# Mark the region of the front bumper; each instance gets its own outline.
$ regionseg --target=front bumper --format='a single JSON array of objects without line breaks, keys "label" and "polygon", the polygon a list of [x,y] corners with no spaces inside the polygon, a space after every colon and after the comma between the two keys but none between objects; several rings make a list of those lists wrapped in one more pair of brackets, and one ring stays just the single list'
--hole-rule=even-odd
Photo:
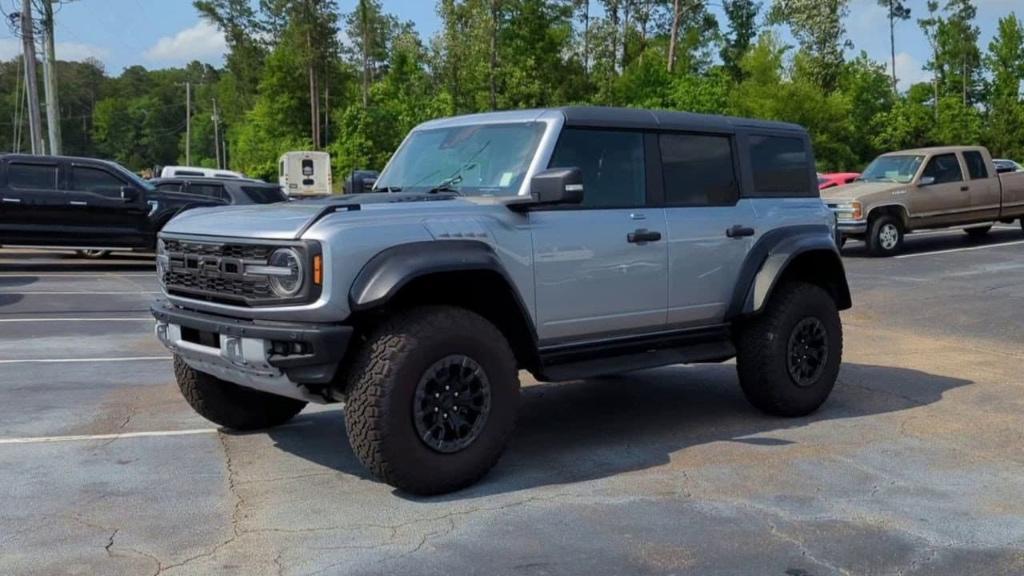
[{"label": "front bumper", "polygon": [[[283,396],[321,403],[331,400],[329,387],[323,386],[332,382],[352,336],[353,328],[346,325],[249,321],[183,309],[159,299],[151,305],[151,312],[156,319],[156,335],[164,345],[192,368],[239,385]],[[328,393],[312,392],[311,387]]]},{"label": "front bumper", "polygon": [[862,235],[867,233],[867,222],[863,220],[837,220],[837,230],[842,234],[847,236],[852,235]]}]

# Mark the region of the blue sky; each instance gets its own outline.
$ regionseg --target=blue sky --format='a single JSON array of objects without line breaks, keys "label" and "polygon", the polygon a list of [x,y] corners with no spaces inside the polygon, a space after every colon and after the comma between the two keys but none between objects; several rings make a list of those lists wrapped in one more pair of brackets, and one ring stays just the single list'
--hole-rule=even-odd
[{"label": "blue sky", "polygon": [[[66,5],[57,16],[57,54],[60,59],[79,60],[92,56],[103,62],[109,74],[116,75],[125,67],[137,64],[150,68],[177,66],[194,59],[217,64],[223,62],[224,44],[222,36],[210,25],[201,21],[190,0],[78,0]],[[851,0],[851,10],[847,23],[848,35],[855,45],[854,52],[865,50],[873,58],[886,64],[889,60],[888,34],[885,10],[877,5],[876,0]],[[898,44],[897,72],[904,86],[912,82],[925,80],[930,76],[919,68],[928,58],[928,45],[916,24],[916,19],[925,13],[926,0],[910,0],[908,4],[913,12],[913,20],[900,24]],[[434,0],[383,0],[384,8],[403,20],[413,20],[424,39],[428,38],[440,27]],[[1024,19],[1024,0],[977,0],[982,49],[986,48],[996,29],[997,20],[1014,10]],[[7,59],[20,51],[20,42],[4,27],[0,27],[0,58]],[[357,0],[338,0],[343,12],[351,11]],[[10,9],[14,0],[0,0],[5,11]],[[725,20],[718,8],[714,8],[721,23]],[[762,0],[766,6],[771,0]]]}]

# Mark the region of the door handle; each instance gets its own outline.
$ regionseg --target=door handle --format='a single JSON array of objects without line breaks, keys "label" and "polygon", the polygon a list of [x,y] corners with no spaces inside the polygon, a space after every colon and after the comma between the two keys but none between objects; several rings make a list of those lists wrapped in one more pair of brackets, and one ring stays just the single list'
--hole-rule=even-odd
[{"label": "door handle", "polygon": [[87,206],[88,204],[87,202],[83,201],[70,201],[69,204],[73,206]]},{"label": "door handle", "polygon": [[2,202],[4,203],[19,204],[21,203],[21,199],[17,198],[2,198]]},{"label": "door handle", "polygon": [[732,238],[736,238],[749,237],[755,234],[755,228],[739,225],[734,225],[726,230],[727,237]]},{"label": "door handle", "polygon": [[641,228],[627,234],[627,241],[630,243],[640,243],[653,242],[661,240],[661,233],[656,231],[651,231]]},{"label": "door handle", "polygon": [[966,192],[969,191],[970,187],[966,185],[960,187],[960,191]]}]

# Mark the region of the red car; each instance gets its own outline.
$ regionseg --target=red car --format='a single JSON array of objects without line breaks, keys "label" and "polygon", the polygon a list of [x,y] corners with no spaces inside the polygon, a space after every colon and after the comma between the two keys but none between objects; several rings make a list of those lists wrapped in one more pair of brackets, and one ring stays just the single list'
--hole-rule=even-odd
[{"label": "red car", "polygon": [[844,185],[851,183],[860,177],[860,173],[844,172],[836,173],[818,174],[818,178],[819,190],[821,190]]}]

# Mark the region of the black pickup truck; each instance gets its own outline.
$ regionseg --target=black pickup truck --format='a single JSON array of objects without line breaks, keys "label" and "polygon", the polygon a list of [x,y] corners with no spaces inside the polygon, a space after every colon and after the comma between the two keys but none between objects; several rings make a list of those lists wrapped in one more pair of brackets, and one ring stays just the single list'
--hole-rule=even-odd
[{"label": "black pickup truck", "polygon": [[232,196],[200,193],[185,185],[157,187],[116,163],[97,159],[57,156],[9,155],[0,155],[0,246],[33,246],[76,249],[85,256],[100,256],[111,250],[151,250],[155,247],[156,235],[170,219],[181,211],[194,207],[240,203]]}]

